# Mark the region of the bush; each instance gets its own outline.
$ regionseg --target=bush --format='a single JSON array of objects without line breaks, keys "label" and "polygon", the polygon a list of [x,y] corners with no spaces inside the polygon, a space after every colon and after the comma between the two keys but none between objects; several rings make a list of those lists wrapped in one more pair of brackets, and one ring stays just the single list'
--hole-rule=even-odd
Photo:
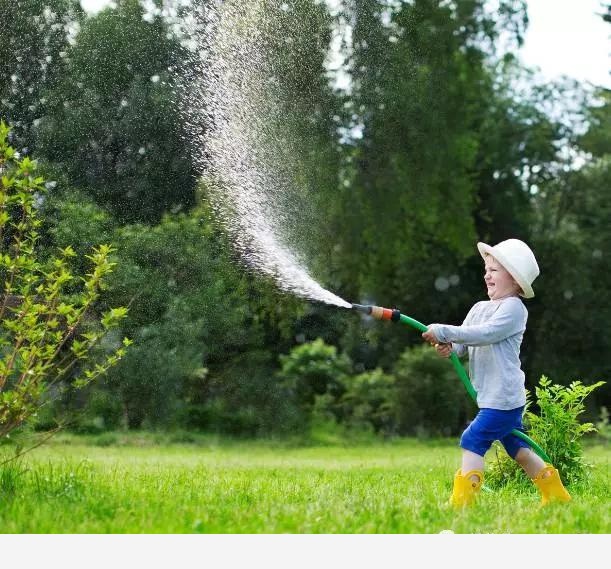
[{"label": "bush", "polygon": [[323,340],[319,338],[312,342],[295,347],[289,354],[280,356],[281,368],[278,375],[289,397],[291,397],[301,412],[301,419],[304,427],[309,421],[317,396],[328,394],[332,397],[327,405],[337,419],[340,414],[339,401],[345,391],[345,382],[351,368],[351,362],[345,354],[338,355],[336,347],[325,344]]},{"label": "bush", "polygon": [[79,413],[79,419],[69,428],[77,432],[94,434],[110,430],[119,429],[123,427],[124,417],[124,411],[120,400],[116,397],[106,388],[99,389],[97,385],[87,392],[86,400],[81,411]]},{"label": "bush", "polygon": [[374,432],[388,435],[396,432],[398,427],[397,391],[395,377],[385,373],[377,367],[375,370],[364,372],[346,381],[346,391],[340,401],[343,421],[349,426],[360,428],[367,426],[372,428]]},{"label": "bush", "polygon": [[468,417],[475,412],[475,406],[469,397],[449,361],[440,357],[427,344],[406,349],[394,366],[394,375],[396,379],[398,432],[402,435],[436,435],[447,436],[459,434],[466,425]]},{"label": "bush", "polygon": [[[572,382],[568,387],[551,383],[547,376],[542,376],[535,390],[537,406],[540,412],[539,416],[527,409],[525,416],[526,433],[543,448],[567,485],[582,481],[591,466],[584,461],[580,438],[586,433],[596,431],[596,427],[591,423],[580,423],[578,418],[585,410],[584,400],[591,392],[605,383],[601,381],[586,387],[579,381]],[[499,486],[510,480],[523,479],[522,468],[504,452],[497,452],[497,460],[492,464],[488,476],[490,484]],[[528,399],[529,407],[531,403],[530,393]]]}]

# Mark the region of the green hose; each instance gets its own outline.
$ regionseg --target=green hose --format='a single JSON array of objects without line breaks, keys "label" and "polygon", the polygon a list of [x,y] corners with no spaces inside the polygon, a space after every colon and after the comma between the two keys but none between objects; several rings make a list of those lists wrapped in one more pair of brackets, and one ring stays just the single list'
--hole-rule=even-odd
[{"label": "green hose", "polygon": [[[458,375],[470,396],[475,402],[477,394],[471,383],[467,373],[456,354],[452,352],[450,359]],[[539,445],[524,433],[516,429],[510,432],[527,443],[547,464],[552,463],[549,457]],[[400,314],[399,321],[412,327],[422,332],[426,332],[427,328],[424,324],[414,319],[403,314]]]}]

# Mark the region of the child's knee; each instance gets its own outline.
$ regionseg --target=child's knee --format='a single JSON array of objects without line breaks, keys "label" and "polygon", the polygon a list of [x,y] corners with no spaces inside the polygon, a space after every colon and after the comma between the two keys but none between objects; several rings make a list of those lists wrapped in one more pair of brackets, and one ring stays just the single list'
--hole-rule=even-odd
[{"label": "child's knee", "polygon": [[517,462],[521,464],[521,460],[523,460],[524,456],[522,449],[527,450],[529,449],[521,439],[514,435],[509,436],[504,438],[500,441],[504,447],[508,455]]}]

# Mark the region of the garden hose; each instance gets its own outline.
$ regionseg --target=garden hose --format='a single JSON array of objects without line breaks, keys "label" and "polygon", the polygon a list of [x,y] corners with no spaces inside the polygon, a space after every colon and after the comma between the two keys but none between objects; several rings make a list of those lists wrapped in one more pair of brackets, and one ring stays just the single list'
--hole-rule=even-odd
[{"label": "garden hose", "polygon": [[[352,308],[380,320],[389,320],[393,322],[401,322],[410,326],[422,332],[426,332],[427,328],[424,324],[410,317],[403,314],[398,309],[389,309],[376,306],[372,306],[356,304],[352,304]],[[476,401],[477,394],[472,384],[466,371],[460,361],[456,353],[452,352],[450,356],[450,361],[471,398]],[[510,432],[525,442],[526,442],[540,458],[550,465],[551,460],[542,448],[522,431],[515,429]]]}]

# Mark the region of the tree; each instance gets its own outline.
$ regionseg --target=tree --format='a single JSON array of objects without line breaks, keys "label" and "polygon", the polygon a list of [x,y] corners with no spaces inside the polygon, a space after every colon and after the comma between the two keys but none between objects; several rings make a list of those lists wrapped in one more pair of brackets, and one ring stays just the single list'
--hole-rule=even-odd
[{"label": "tree", "polygon": [[[377,304],[398,306],[421,320],[456,319],[473,296],[469,280],[460,281],[462,287],[448,290],[450,276],[455,283],[465,264],[475,256],[477,195],[477,159],[482,141],[478,128],[491,80],[485,64],[486,54],[482,37],[494,36],[496,22],[485,14],[481,2],[438,3],[424,0],[388,6],[386,2],[368,1],[350,3],[354,29],[350,65],[353,84],[350,123],[354,134],[347,147],[347,162],[353,173],[338,197],[342,204],[338,210],[350,213],[339,220],[340,249],[345,269],[344,281],[352,283],[350,297]],[[387,369],[405,344],[406,335],[386,330],[371,335],[369,343],[377,353],[378,361]]]},{"label": "tree", "polygon": [[[183,425],[192,428],[210,428],[250,434],[273,427],[272,413],[268,411],[276,388],[273,376],[277,353],[288,350],[293,340],[293,321],[302,304],[293,298],[282,298],[272,285],[245,272],[234,262],[225,238],[215,228],[208,209],[200,207],[188,213],[168,214],[155,226],[136,224],[111,229],[110,234],[117,247],[118,265],[101,300],[102,305],[129,304],[130,314],[121,324],[121,333],[134,339],[135,343],[120,364],[111,370],[100,389],[120,403],[128,428]],[[69,201],[55,207],[53,236],[57,245],[62,246],[69,235],[67,229],[88,215],[87,227],[98,227],[101,234],[107,229],[107,222],[99,209],[82,199],[80,209],[73,208]]]},{"label": "tree", "polygon": [[121,222],[158,222],[166,210],[187,208],[193,205],[195,180],[174,105],[170,77],[182,50],[160,14],[146,12],[138,0],[122,0],[114,9],[107,9],[83,21],[75,43],[67,50],[66,67],[60,82],[46,94],[48,110],[40,125],[39,151],[41,156],[67,174],[72,186],[82,188]]},{"label": "tree", "polygon": [[12,127],[13,145],[21,152],[35,152],[39,124],[48,111],[48,91],[56,86],[66,71],[67,53],[84,15],[78,0],[24,0],[17,2],[10,0],[0,0],[0,34],[2,38],[0,45],[0,112]]},{"label": "tree", "polygon": [[[611,98],[609,89],[599,88],[591,94],[572,85],[549,85],[541,102],[552,108],[557,101],[563,101],[566,115],[566,101],[578,100],[576,121],[560,117],[560,135],[556,144],[562,151],[549,166],[538,173],[539,180],[535,180],[531,199],[534,206],[532,240],[540,260],[541,276],[536,280],[537,298],[530,311],[529,328],[525,342],[529,348],[524,363],[527,377],[537,378],[544,374],[556,377],[559,384],[566,385],[575,380],[583,380],[586,385],[609,377],[611,369],[604,355],[610,348],[606,334],[595,334],[585,343],[583,334],[585,329],[604,329],[609,318],[609,278],[605,266],[605,253],[610,245],[609,218],[611,205],[609,199],[611,140],[608,133],[611,122]],[[608,382],[588,403],[590,415],[598,414],[601,406],[609,406],[611,391]],[[585,133],[581,126],[587,125]]]},{"label": "tree", "polygon": [[[609,137],[609,125],[611,121],[611,97],[608,90],[600,89],[597,99],[586,112],[589,129],[576,140],[576,148],[582,152],[583,166],[566,169],[537,196],[539,214],[536,227],[541,229],[538,239],[542,260],[540,283],[539,326],[535,336],[536,350],[530,366],[533,375],[545,371],[556,376],[562,385],[579,378],[587,384],[609,377],[611,369],[605,355],[611,348],[607,335],[595,333],[586,343],[583,339],[584,330],[605,329],[610,316],[609,289],[611,284],[605,264],[605,254],[611,244],[611,233],[608,222],[611,210],[608,188],[611,181],[611,141]],[[608,405],[611,392],[607,383],[596,395],[589,404]]]},{"label": "tree", "polygon": [[18,428],[35,415],[53,393],[82,388],[104,373],[124,356],[129,340],[119,341],[101,361],[92,358],[92,351],[125,316],[127,311],[124,307],[111,308],[98,319],[91,316],[91,310],[114,266],[110,259],[112,248],[107,245],[96,246],[88,257],[91,265],[85,277],[74,273],[70,265],[75,252],[69,245],[43,263],[40,259],[37,245],[41,223],[37,213],[37,203],[44,191],[43,178],[35,176],[36,163],[27,157],[20,159],[8,142],[9,129],[2,120],[0,124],[0,170],[2,174],[0,198],[0,279],[3,284],[0,300],[0,436],[4,436]]}]

